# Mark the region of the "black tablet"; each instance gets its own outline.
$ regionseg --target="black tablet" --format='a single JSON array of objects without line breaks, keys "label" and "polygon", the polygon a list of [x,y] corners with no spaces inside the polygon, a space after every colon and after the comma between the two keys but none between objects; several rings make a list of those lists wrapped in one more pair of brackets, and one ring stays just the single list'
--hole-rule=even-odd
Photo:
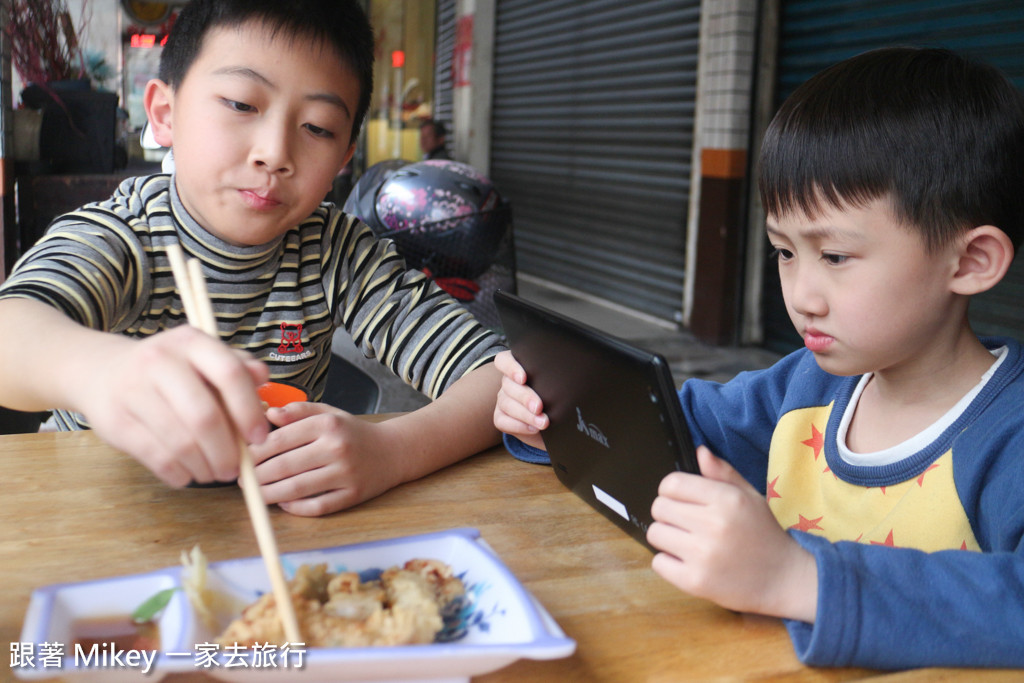
[{"label": "black tablet", "polygon": [[568,488],[647,547],[646,530],[652,522],[651,507],[661,480],[671,471],[699,472],[696,456],[669,367],[663,357],[499,289],[493,296],[511,351],[527,373],[527,382],[542,398],[551,426],[542,434],[557,477]]}]

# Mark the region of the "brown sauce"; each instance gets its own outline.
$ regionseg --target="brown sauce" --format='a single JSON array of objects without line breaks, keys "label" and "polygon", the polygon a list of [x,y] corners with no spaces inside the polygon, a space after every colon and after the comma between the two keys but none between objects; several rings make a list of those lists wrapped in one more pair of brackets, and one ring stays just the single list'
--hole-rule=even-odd
[{"label": "brown sauce", "polygon": [[72,625],[72,652],[76,644],[87,652],[95,645],[99,645],[101,649],[112,642],[117,650],[158,650],[160,646],[159,628],[157,623],[152,621],[140,624],[133,622],[130,616],[111,616],[76,621]]}]

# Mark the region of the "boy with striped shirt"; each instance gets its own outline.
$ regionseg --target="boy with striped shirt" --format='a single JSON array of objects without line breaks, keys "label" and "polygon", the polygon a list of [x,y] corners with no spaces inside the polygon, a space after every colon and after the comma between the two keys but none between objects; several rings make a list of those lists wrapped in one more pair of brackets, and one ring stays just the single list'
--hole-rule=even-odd
[{"label": "boy with striped shirt", "polygon": [[[500,377],[489,361],[501,348],[499,339],[420,273],[408,269],[390,241],[378,241],[364,224],[321,201],[351,156],[372,92],[373,33],[357,1],[195,0],[182,11],[161,57],[160,78],[147,84],[144,103],[156,140],[174,151],[175,172],[125,180],[111,198],[63,216],[23,258],[0,290],[0,325],[30,342],[0,359],[0,404],[20,410],[56,409],[62,429],[91,427],[108,443],[130,454],[170,485],[233,479],[239,466],[235,432],[249,442],[264,499],[298,515],[321,515],[347,507],[497,443],[498,435],[489,418]],[[350,331],[357,346],[436,401],[418,411],[375,425],[323,404],[301,403],[263,413],[254,388],[270,377],[309,386],[313,400],[323,394],[334,331],[340,325]],[[174,243],[202,263],[221,337],[217,341],[187,326],[165,252]]]}]

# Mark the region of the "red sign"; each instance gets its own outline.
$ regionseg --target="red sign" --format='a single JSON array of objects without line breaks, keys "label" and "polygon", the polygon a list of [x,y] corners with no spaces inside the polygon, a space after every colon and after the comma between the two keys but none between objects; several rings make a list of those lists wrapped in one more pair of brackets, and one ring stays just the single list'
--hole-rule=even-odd
[{"label": "red sign", "polygon": [[130,46],[134,48],[153,48],[156,44],[156,36],[152,34],[132,34],[130,41]]},{"label": "red sign", "polygon": [[452,65],[453,87],[470,86],[470,65],[472,53],[472,41],[474,15],[467,15],[458,19],[456,27],[456,34],[452,57]]}]

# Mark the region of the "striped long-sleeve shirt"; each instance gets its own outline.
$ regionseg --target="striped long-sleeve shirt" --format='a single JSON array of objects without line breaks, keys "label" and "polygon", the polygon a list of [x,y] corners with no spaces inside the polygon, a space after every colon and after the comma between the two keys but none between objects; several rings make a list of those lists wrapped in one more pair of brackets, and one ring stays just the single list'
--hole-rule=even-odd
[{"label": "striped long-sleeve shirt", "polygon": [[[344,326],[364,355],[378,359],[413,387],[434,399],[467,372],[485,363],[503,348],[498,337],[478,323],[467,311],[418,271],[410,271],[390,240],[378,240],[364,224],[329,204],[321,205],[312,215],[271,244],[241,247],[224,242],[201,227],[184,209],[170,176],[163,174],[126,179],[111,198],[57,218],[46,234],[17,264],[11,276],[0,288],[0,297],[25,297],[43,301],[89,328],[142,338],[186,322],[166,253],[167,246],[179,242],[187,256],[201,260],[222,341],[268,363],[271,377],[310,387],[312,398],[319,399],[325,387],[335,327]],[[63,428],[84,427],[81,416],[57,414]]]}]

